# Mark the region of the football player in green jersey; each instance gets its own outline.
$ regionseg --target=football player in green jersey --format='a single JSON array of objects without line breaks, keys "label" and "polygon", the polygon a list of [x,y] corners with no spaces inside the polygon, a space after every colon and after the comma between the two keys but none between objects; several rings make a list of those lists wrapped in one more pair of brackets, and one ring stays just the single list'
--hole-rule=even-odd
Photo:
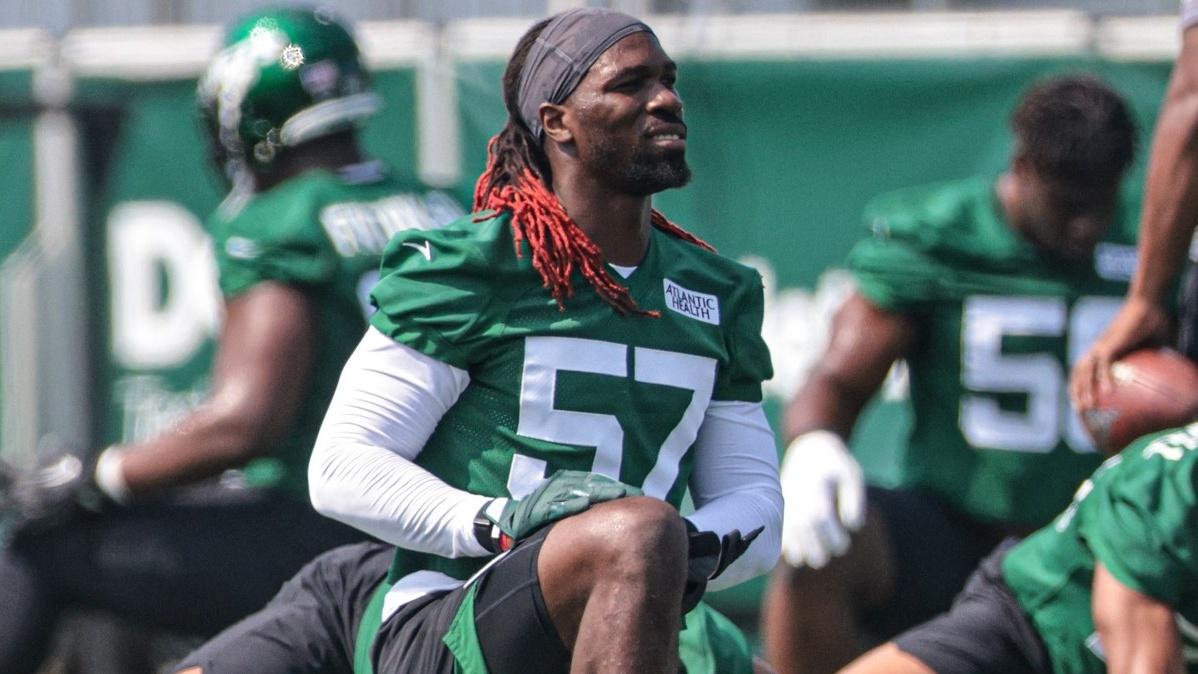
[{"label": "football player in green jersey", "polygon": [[[1181,0],[1181,47],[1155,129],[1144,192],[1141,232],[1136,270],[1126,301],[1118,314],[1084,357],[1078,360],[1071,377],[1071,396],[1082,414],[1094,408],[1097,390],[1110,384],[1110,364],[1136,347],[1169,342],[1173,328],[1170,312],[1174,281],[1180,274],[1198,224],[1198,153],[1193,142],[1198,135],[1198,1]],[[1177,338],[1179,351],[1198,361],[1198,268],[1191,252],[1178,313]]]},{"label": "football player in green jersey", "polygon": [[1018,544],[1004,543],[977,570],[948,613],[909,631],[851,664],[844,674],[1135,674],[1198,674],[1198,497],[1198,428],[1197,424],[1144,436],[1104,463],[1078,490],[1072,504],[1051,523]]},{"label": "football player in green jersey", "polygon": [[[383,245],[397,229],[430,229],[462,213],[447,197],[393,176],[358,149],[356,125],[375,112],[378,103],[350,32],[329,15],[308,10],[272,10],[254,14],[235,26],[198,87],[198,99],[222,167],[238,186],[210,221],[226,308],[208,399],[170,431],[148,441],[106,448],[94,466],[69,455],[49,468],[18,479],[11,494],[18,518],[11,545],[0,554],[0,592],[6,597],[0,616],[0,672],[33,672],[42,658],[61,610],[75,605],[110,610],[133,621],[209,636],[260,607],[302,565],[322,551],[366,536],[313,511],[307,493],[307,462],[322,417],[342,366],[366,327],[365,294],[376,278]],[[210,482],[179,488],[241,467],[245,485]]]},{"label": "football player in green jersey", "polygon": [[[760,330],[764,303],[759,275],[719,255],[652,209],[651,194],[686,183],[686,128],[675,83],[677,69],[649,27],[633,17],[607,10],[580,8],[538,23],[520,40],[503,78],[508,124],[491,143],[488,169],[478,182],[474,215],[435,232],[401,233],[386,248],[382,279],[371,294],[379,312],[345,368],[313,453],[309,476],[316,508],[399,547],[388,576],[358,622],[356,668],[381,672],[678,672],[681,623],[700,639],[681,648],[686,666],[699,671],[748,671],[748,653],[702,640],[726,632],[703,605],[682,618],[706,588],[734,584],[772,568],[778,553],[781,507],[773,437],[761,407],[761,383],[772,371]],[[272,619],[276,605],[219,649],[203,649],[185,662],[189,673],[235,671],[224,657],[257,639],[272,656],[265,671],[284,671],[269,643],[310,644],[306,620]],[[688,486],[696,508],[684,521],[678,510]],[[741,654],[727,668],[719,651]]]},{"label": "football player in green jersey", "polygon": [[[1111,230],[1120,182],[1134,154],[1134,124],[1121,96],[1094,78],[1077,75],[1045,80],[1025,94],[1011,118],[1016,141],[1010,168],[1002,175],[905,190],[877,198],[864,214],[873,235],[855,247],[848,258],[858,286],[835,318],[827,351],[787,410],[786,427],[791,440],[781,471],[786,497],[783,557],[766,600],[764,624],[769,657],[782,672],[832,672],[859,654],[863,641],[886,638],[945,609],[982,556],[1010,531],[1029,531],[1049,520],[1100,459],[1069,405],[1065,383],[1066,368],[1114,314],[1127,287],[1135,233]],[[845,443],[858,416],[898,358],[908,362],[914,422],[898,462],[902,481],[896,488],[867,487]]]}]

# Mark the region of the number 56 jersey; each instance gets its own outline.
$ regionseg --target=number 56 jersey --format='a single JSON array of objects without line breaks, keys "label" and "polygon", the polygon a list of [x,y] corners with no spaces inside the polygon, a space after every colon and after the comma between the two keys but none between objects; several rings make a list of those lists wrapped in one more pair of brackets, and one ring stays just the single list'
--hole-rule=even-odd
[{"label": "number 56 jersey", "polygon": [[861,295],[880,308],[913,318],[918,334],[907,356],[914,423],[899,461],[904,488],[926,489],[974,518],[1017,525],[1041,526],[1067,504],[1075,488],[1101,461],[1070,403],[1067,384],[1070,368],[1109,323],[1122,302],[1135,260],[1134,232],[1112,231],[1090,259],[1067,260],[1049,255],[1012,228],[1004,218],[991,177],[897,191],[876,199],[865,211],[873,236],[856,245],[849,258]]},{"label": "number 56 jersey", "polygon": [[[623,282],[639,306],[660,316],[618,315],[576,272],[564,310],[560,310],[532,265],[532,253],[525,242],[517,255],[508,213],[474,220],[470,216],[437,231],[400,233],[387,245],[382,278],[371,295],[377,307],[372,324],[395,341],[468,372],[470,383],[430,436],[416,462],[452,486],[481,495],[523,497],[556,469],[591,470],[643,488],[646,494],[680,505],[692,465],[691,449],[711,400],[760,402],[762,381],[772,375],[768,351],[760,335],[763,306],[762,282],[755,271],[653,228],[645,259]],[[482,560],[450,560],[405,553],[397,557],[416,568],[437,570],[459,579],[468,576]]]}]

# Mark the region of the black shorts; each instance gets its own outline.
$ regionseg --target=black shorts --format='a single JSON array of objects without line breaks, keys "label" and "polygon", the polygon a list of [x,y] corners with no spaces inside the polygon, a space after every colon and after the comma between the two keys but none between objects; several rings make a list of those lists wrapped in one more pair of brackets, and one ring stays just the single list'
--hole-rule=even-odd
[{"label": "black shorts", "polygon": [[894,571],[894,590],[888,601],[869,610],[862,618],[864,632],[871,642],[880,643],[947,610],[980,561],[1008,535],[1008,531],[972,518],[956,510],[929,493],[916,490],[897,490],[869,486],[867,499],[884,521],[891,546]]},{"label": "black shorts", "polygon": [[903,634],[894,640],[899,649],[921,660],[938,674],[1051,674],[1052,670],[1045,646],[1002,577],[1001,564],[1007,552],[1016,541],[1012,539],[1004,543],[982,562],[948,612]]},{"label": "black shorts", "polygon": [[294,672],[317,674],[351,674],[357,629],[376,588],[385,578],[393,558],[394,547],[376,541],[338,547],[316,558],[285,584],[275,597],[261,610],[224,631],[183,660],[175,671],[200,665],[206,674],[290,674]]},{"label": "black shorts", "polygon": [[[489,674],[564,674],[569,671],[571,655],[563,643],[548,614],[537,573],[537,562],[542,545],[552,527],[546,527],[518,545],[507,555],[484,570],[476,581],[478,587],[474,602],[474,625]],[[384,622],[374,646],[375,674],[453,674],[455,658],[443,641],[471,588],[467,587],[409,602]]]}]

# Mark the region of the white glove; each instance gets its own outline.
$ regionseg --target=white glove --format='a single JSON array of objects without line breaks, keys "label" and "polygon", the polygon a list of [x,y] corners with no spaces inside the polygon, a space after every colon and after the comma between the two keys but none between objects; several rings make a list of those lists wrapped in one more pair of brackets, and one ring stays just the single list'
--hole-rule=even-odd
[{"label": "white glove", "polygon": [[864,522],[865,506],[865,488],[861,467],[851,455],[842,438],[827,430],[813,430],[796,437],[788,447],[780,471],[780,478],[785,500],[782,536],[782,556],[793,567],[823,568],[832,557],[844,554],[850,546],[850,532],[858,530]]}]

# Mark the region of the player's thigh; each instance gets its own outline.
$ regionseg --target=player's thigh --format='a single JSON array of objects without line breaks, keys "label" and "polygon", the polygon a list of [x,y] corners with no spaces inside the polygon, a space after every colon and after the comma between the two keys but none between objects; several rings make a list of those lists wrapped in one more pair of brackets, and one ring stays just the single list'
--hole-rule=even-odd
[{"label": "player's thigh", "polygon": [[264,608],[227,629],[183,660],[176,669],[179,673],[230,674],[253,672],[261,674],[287,674],[300,671],[316,674],[351,674],[356,632],[373,593],[385,577],[394,548],[380,543],[370,542],[336,548],[315,559],[290,580]]},{"label": "player's thigh", "polygon": [[947,506],[937,497],[918,490],[895,490],[870,487],[868,495],[872,510],[880,515],[887,553],[891,563],[892,589],[883,602],[874,605],[864,613],[862,623],[870,641],[881,642],[912,626],[927,620],[947,610],[978,564],[1005,536],[1005,532],[972,519]]},{"label": "player's thigh", "polygon": [[[406,604],[384,622],[374,649],[376,674],[453,674],[455,657],[446,644],[453,643],[457,652],[468,654],[459,671],[481,671],[483,665],[490,674],[563,674],[569,671],[570,653],[563,644],[549,616],[537,572],[537,563],[544,540],[551,528],[547,527],[519,544],[513,550],[482,572],[473,585],[434,597],[426,597]],[[472,615],[458,613],[472,610]],[[471,660],[476,655],[481,661]]]},{"label": "player's thigh", "polygon": [[898,651],[916,659],[937,674],[1051,674],[1051,667],[1045,646],[1002,577],[1001,562],[1014,539],[1004,543],[980,564],[947,612],[898,636],[893,642]]}]

